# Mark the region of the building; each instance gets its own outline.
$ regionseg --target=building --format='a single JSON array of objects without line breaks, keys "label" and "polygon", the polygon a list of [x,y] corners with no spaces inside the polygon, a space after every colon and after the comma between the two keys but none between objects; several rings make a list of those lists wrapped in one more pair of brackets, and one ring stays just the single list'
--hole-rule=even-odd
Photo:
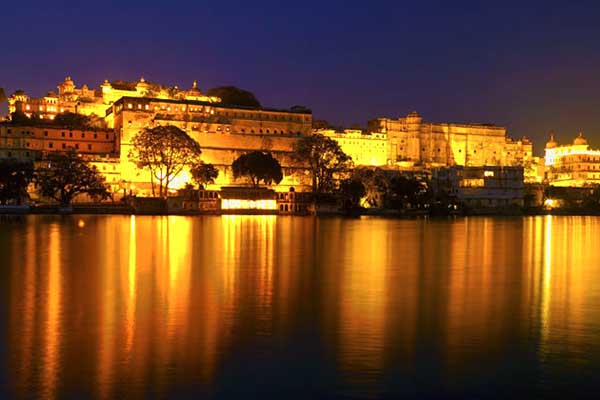
[{"label": "building", "polygon": [[4,123],[0,125],[0,158],[12,158],[24,160],[40,160],[48,154],[53,152],[74,150],[84,155],[95,155],[103,157],[117,157],[119,152],[114,131],[110,129],[71,129],[52,126],[17,126]]},{"label": "building", "polygon": [[99,89],[91,89],[86,85],[77,88],[71,77],[67,76],[64,81],[57,86],[58,94],[51,91],[45,96],[37,98],[31,98],[22,90],[16,91],[8,100],[10,113],[18,111],[25,113],[29,117],[35,115],[42,119],[53,120],[57,114],[67,112],[104,117],[107,108],[122,97],[146,97],[181,100],[191,100],[207,102],[220,102],[219,98],[204,95],[199,89],[196,81],[193,82],[192,87],[188,90],[180,90],[177,86],[169,87],[154,83],[146,82],[142,76],[138,82],[115,81],[111,83],[107,79],[101,84]]},{"label": "building", "polygon": [[591,149],[586,139],[581,132],[573,141],[572,144],[560,145],[556,142],[554,135],[551,135],[550,140],[546,143],[544,160],[546,169],[545,178],[548,183],[553,186],[574,187],[579,187],[600,184],[600,150]]},{"label": "building", "polygon": [[342,132],[331,129],[319,129],[314,131],[314,133],[326,136],[336,141],[339,145],[344,153],[351,157],[355,166],[383,166],[388,165],[388,139],[386,133],[364,133],[360,130],[345,130]]},{"label": "building", "polygon": [[[219,175],[213,187],[229,185],[234,183],[231,168],[233,161],[241,155],[250,151],[258,150],[269,151],[276,157],[282,166],[285,178],[278,186],[278,190],[286,191],[293,187],[301,190],[310,186],[303,168],[298,168],[291,158],[291,154],[297,141],[304,136],[311,134],[312,126],[312,113],[304,109],[289,110],[232,106],[196,100],[180,100],[153,98],[122,97],[108,110],[105,118],[109,126],[114,126],[120,151],[122,179],[139,194],[145,194],[150,192],[149,174],[138,169],[129,159],[132,138],[143,129],[163,125],[173,125],[179,127],[200,144],[202,151],[202,160],[213,165],[219,169]],[[181,187],[191,179],[185,171],[173,183],[173,190]]]},{"label": "building", "polygon": [[509,166],[505,167],[497,166],[476,167],[452,166],[453,167],[433,168],[431,181],[433,192],[439,194],[444,193],[470,208],[479,209],[491,208],[492,209],[512,207],[516,206],[520,207],[524,206],[525,187],[524,182],[523,167],[515,166]]},{"label": "building", "polygon": [[533,144],[526,138],[516,141],[506,136],[506,128],[488,124],[425,123],[419,114],[412,112],[405,117],[397,119],[383,118],[378,118],[369,122],[369,131],[386,134],[389,142],[387,161],[391,164],[399,163],[434,167],[445,166],[522,166],[532,158]]}]

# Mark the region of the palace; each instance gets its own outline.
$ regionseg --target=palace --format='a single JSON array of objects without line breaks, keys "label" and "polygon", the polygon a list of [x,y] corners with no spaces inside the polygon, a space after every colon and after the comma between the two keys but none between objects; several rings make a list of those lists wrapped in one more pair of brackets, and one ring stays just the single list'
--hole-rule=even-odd
[{"label": "palace", "polygon": [[360,130],[346,130],[340,132],[330,129],[317,129],[312,132],[329,137],[337,142],[341,148],[343,152],[351,157],[355,166],[384,166],[388,165],[388,139],[386,134],[382,133],[364,133]]},{"label": "palace", "polygon": [[[416,111],[400,119],[378,118],[369,122],[367,131],[351,130],[312,129],[312,112],[304,107],[286,109],[234,106],[222,103],[220,98],[203,95],[195,81],[188,91],[151,83],[142,78],[136,82],[112,81],[105,80],[97,90],[84,85],[78,88],[68,76],[58,87],[58,94],[51,92],[41,98],[32,98],[22,91],[15,92],[9,99],[9,112],[22,112],[29,117],[37,117],[42,121],[31,128],[3,123],[0,127],[0,157],[42,160],[48,152],[74,149],[90,160],[106,177],[113,190],[146,196],[151,192],[150,173],[140,169],[128,158],[132,148],[132,138],[143,129],[164,125],[176,125],[201,145],[203,161],[214,165],[219,171],[219,176],[210,189],[241,183],[234,180],[231,165],[236,158],[251,150],[271,151],[283,167],[284,179],[277,187],[277,191],[310,190],[310,183],[307,171],[292,160],[292,152],[299,139],[311,134],[321,134],[335,140],[356,166],[375,166],[405,171],[425,171],[429,176],[435,168],[458,167],[523,167],[526,181],[536,181],[536,158],[532,156],[532,143],[526,138],[514,140],[506,136],[506,128],[487,124],[425,123]],[[51,125],[57,114],[69,112],[92,117],[95,128],[83,130],[72,130]],[[188,171],[183,171],[172,183],[170,189],[175,190],[192,181]]]},{"label": "palace", "polygon": [[556,186],[581,187],[596,184],[600,184],[600,150],[595,150],[591,149],[583,134],[579,133],[572,143],[573,144],[559,145],[555,140],[554,135],[551,135],[550,140],[546,143],[545,150],[546,181],[551,185]]},{"label": "palace", "polygon": [[455,166],[522,166],[531,161],[532,157],[533,146],[530,140],[526,138],[516,141],[506,136],[506,128],[493,125],[483,124],[424,123],[421,116],[414,111],[405,117],[397,119],[383,118],[378,118],[369,122],[369,131],[386,134],[389,142],[387,160],[388,165],[399,163],[436,167]]},{"label": "palace", "polygon": [[[296,167],[290,157],[297,139],[310,134],[312,127],[312,115],[310,111],[303,108],[291,110],[241,107],[194,100],[178,100],[150,98],[123,97],[114,103],[111,109],[107,111],[106,119],[109,126],[113,126],[119,139],[119,143],[123,180],[135,186],[136,190],[147,192],[149,188],[149,175],[138,169],[128,158],[132,137],[144,128],[167,124],[179,127],[200,144],[202,151],[202,161],[212,164],[220,170],[215,186],[223,186],[233,183],[231,165],[236,158],[249,151],[258,150],[270,151],[280,162],[284,171],[284,179],[279,185],[279,190],[287,190],[292,187],[308,187],[310,183],[302,170]],[[173,184],[177,187],[182,187],[190,179],[189,175],[184,171]]]},{"label": "palace", "polygon": [[90,89],[85,83],[81,88],[77,88],[71,77],[67,76],[64,81],[57,86],[58,94],[52,91],[48,92],[45,96],[38,98],[31,98],[22,90],[16,91],[8,100],[10,113],[18,111],[25,113],[28,117],[37,116],[41,119],[53,120],[58,113],[71,112],[86,115],[95,115],[99,117],[104,117],[107,108],[122,97],[151,97],[163,99],[190,100],[209,102],[219,102],[220,98],[205,96],[199,89],[195,80],[190,90],[179,90],[178,86],[170,87],[144,81],[143,77],[137,82],[116,81],[111,83],[107,80],[102,83],[99,89]]}]

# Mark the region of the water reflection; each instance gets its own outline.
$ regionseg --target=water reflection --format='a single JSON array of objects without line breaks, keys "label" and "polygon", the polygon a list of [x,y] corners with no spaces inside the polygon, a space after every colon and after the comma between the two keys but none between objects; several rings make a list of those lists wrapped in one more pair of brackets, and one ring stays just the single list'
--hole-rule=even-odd
[{"label": "water reflection", "polygon": [[0,226],[8,309],[7,369],[1,380],[9,386],[8,394],[20,397],[101,397],[204,395],[217,397],[275,395],[351,395],[361,397],[438,394],[487,396],[508,388],[538,396],[574,386],[589,388],[600,361],[600,255],[595,251],[600,237],[600,219],[589,217],[474,218],[453,220],[319,219],[265,216],[179,217],[30,217]]}]

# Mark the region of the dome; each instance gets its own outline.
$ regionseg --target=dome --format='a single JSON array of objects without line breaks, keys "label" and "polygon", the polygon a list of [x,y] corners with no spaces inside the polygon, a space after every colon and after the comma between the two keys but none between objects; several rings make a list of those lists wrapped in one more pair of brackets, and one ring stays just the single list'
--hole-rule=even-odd
[{"label": "dome", "polygon": [[588,144],[587,141],[583,135],[583,134],[581,131],[578,136],[575,139],[573,143],[575,145],[586,145]]},{"label": "dome", "polygon": [[546,144],[546,148],[554,148],[558,146],[558,143],[555,141],[554,134],[552,134],[550,135],[550,139]]},{"label": "dome", "polygon": [[147,88],[150,86],[145,80],[146,79],[142,76],[138,82],[136,86],[136,87]]},{"label": "dome", "polygon": [[197,82],[195,79],[192,84],[192,87],[189,92],[191,94],[200,96],[201,94],[201,92],[198,87]]}]

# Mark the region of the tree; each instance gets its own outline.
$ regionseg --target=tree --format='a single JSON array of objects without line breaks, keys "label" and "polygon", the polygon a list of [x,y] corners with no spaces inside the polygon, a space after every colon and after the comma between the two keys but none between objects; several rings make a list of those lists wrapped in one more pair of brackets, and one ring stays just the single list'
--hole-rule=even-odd
[{"label": "tree", "polygon": [[379,207],[383,206],[382,201],[389,187],[389,179],[385,172],[379,168],[372,169],[368,168],[356,168],[353,173],[353,178],[361,181],[365,188],[365,203],[372,207]]},{"label": "tree", "polygon": [[22,204],[23,199],[28,198],[27,188],[33,179],[33,163],[20,161],[13,159],[4,159],[0,161],[0,204],[7,204],[12,201],[14,201],[18,204]]},{"label": "tree", "polygon": [[92,198],[102,200],[111,197],[104,182],[104,178],[98,171],[95,166],[91,166],[82,158],[73,151],[62,154],[56,153],[49,155],[46,165],[36,171],[34,180],[37,188],[42,196],[51,198],[59,202],[62,207],[67,207],[77,195],[86,193]]},{"label": "tree", "polygon": [[359,206],[361,198],[365,196],[366,192],[364,184],[358,179],[354,178],[350,178],[345,180],[341,182],[340,187],[340,192],[343,198],[344,202],[344,208],[349,209],[353,209]]},{"label": "tree", "polygon": [[295,161],[307,165],[312,179],[312,191],[318,193],[334,191],[336,184],[336,180],[343,173],[348,171],[352,166],[352,161],[350,157],[344,153],[337,142],[330,138],[319,134],[304,137],[296,143],[292,157]]},{"label": "tree", "polygon": [[260,108],[261,104],[256,97],[252,92],[241,89],[234,86],[222,86],[213,88],[208,91],[208,96],[212,96],[219,97],[222,103],[230,105],[244,106],[256,108]]},{"label": "tree", "polygon": [[192,167],[190,171],[193,179],[201,188],[208,184],[213,184],[219,173],[218,169],[211,164],[204,163],[200,163]]},{"label": "tree", "polygon": [[279,162],[269,153],[258,151],[254,151],[243,155],[242,155],[233,162],[232,166],[234,178],[243,177],[247,177],[255,188],[258,186],[261,180],[267,185],[270,185],[274,181],[277,185],[283,178],[282,170]]},{"label": "tree", "polygon": [[90,117],[80,114],[69,112],[65,112],[56,115],[53,122],[55,125],[72,129],[82,130],[90,127],[91,121]]},{"label": "tree", "polygon": [[139,168],[150,170],[153,195],[156,195],[155,186],[155,179],[158,184],[158,197],[167,197],[169,184],[181,173],[185,166],[198,164],[201,152],[200,145],[182,130],[174,126],[169,125],[147,128],[135,135],[132,140],[133,147],[128,156]]},{"label": "tree", "polygon": [[409,178],[402,176],[397,176],[390,179],[388,190],[386,194],[386,206],[389,208],[401,209],[409,205],[413,206],[417,204],[422,204],[429,200],[430,192],[425,183],[414,178]]},{"label": "tree", "polygon": [[3,102],[7,100],[7,96],[6,96],[4,88],[0,87],[0,104],[1,106]]}]

